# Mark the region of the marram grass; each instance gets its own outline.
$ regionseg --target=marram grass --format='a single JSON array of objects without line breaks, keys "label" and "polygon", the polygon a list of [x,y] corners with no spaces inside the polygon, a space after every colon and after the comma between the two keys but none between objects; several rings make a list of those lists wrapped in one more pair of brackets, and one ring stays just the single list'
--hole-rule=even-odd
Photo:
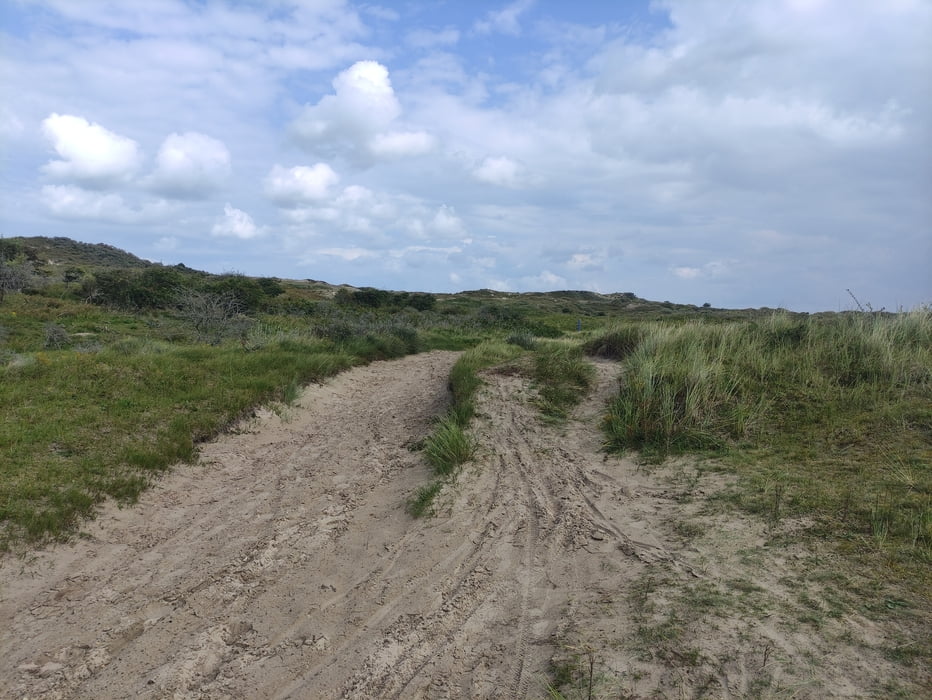
[{"label": "marram grass", "polygon": [[637,450],[649,460],[687,451],[713,451],[738,471],[743,487],[735,497],[745,506],[775,519],[790,515],[812,516],[824,532],[856,549],[875,548],[902,562],[932,562],[932,311],[927,308],[893,315],[858,313],[807,317],[776,314],[764,320],[723,323],[643,324],[641,340],[623,362],[618,395],[609,406],[605,420],[608,447],[619,450]]}]

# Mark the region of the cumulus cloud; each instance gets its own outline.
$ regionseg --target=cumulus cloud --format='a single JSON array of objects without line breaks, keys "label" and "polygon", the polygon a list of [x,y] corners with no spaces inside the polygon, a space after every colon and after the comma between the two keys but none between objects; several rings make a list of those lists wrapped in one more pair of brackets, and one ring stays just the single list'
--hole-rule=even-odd
[{"label": "cumulus cloud", "polygon": [[534,290],[550,290],[565,289],[567,285],[566,279],[548,270],[543,270],[540,274],[532,277],[525,277],[521,279],[523,289]]},{"label": "cumulus cloud", "polygon": [[157,167],[155,171],[148,179],[149,186],[156,191],[167,196],[182,199],[194,199],[202,197],[219,188],[231,174],[231,155],[225,144],[221,141],[197,132],[187,132],[182,134],[172,133],[163,141],[156,158]]},{"label": "cumulus cloud", "polygon": [[388,69],[376,61],[359,61],[342,72],[332,81],[334,93],[323,97],[316,105],[306,107],[292,125],[292,131],[299,144],[311,152],[329,155],[345,155],[358,163],[367,165],[381,158],[392,158],[425,154],[434,148],[435,139],[424,130],[405,130],[394,127],[402,111],[390,79]]},{"label": "cumulus cloud", "polygon": [[380,251],[361,248],[357,247],[351,248],[328,248],[317,250],[316,254],[338,258],[345,261],[354,261],[364,259],[374,259],[380,257]]},{"label": "cumulus cloud", "polygon": [[301,143],[311,148],[325,146],[334,142],[366,140],[376,133],[386,128],[399,116],[401,109],[392,87],[387,68],[376,61],[359,61],[337,75],[332,82],[334,94],[324,96],[316,105],[306,107],[292,127]]},{"label": "cumulus cloud", "polygon": [[672,273],[677,277],[685,280],[708,279],[722,276],[729,272],[738,261],[730,259],[728,260],[714,260],[706,263],[701,266],[676,266],[672,268]]},{"label": "cumulus cloud", "polygon": [[88,187],[103,187],[128,180],[140,164],[141,156],[137,143],[133,140],[110,131],[102,126],[78,116],[53,113],[42,122],[43,133],[61,159],[50,161],[42,170],[50,176],[59,179],[72,181]]},{"label": "cumulus cloud", "polygon": [[288,169],[276,164],[265,179],[265,192],[275,203],[283,207],[294,208],[320,202],[330,197],[330,189],[339,182],[339,176],[328,164],[320,162],[312,166],[296,166]]},{"label": "cumulus cloud", "polygon": [[258,227],[250,215],[243,211],[233,207],[228,202],[224,208],[224,215],[217,220],[212,229],[213,236],[229,237],[247,240],[261,236],[264,232],[264,227]]},{"label": "cumulus cloud", "polygon": [[595,272],[604,270],[604,264],[602,259],[591,253],[573,253],[565,263],[566,267],[575,271],[591,272]]},{"label": "cumulus cloud", "polygon": [[435,213],[428,226],[428,230],[437,236],[444,238],[462,238],[466,232],[465,224],[452,207],[443,204]]}]

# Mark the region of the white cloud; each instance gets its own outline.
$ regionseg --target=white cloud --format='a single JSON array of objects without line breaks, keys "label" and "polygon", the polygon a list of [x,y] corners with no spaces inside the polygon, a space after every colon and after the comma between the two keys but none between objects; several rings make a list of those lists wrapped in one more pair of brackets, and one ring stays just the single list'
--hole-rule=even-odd
[{"label": "white cloud", "polygon": [[604,264],[603,260],[590,253],[573,253],[565,263],[567,268],[577,271],[584,271],[592,272],[604,270]]},{"label": "white cloud", "polygon": [[517,35],[521,33],[520,20],[521,16],[534,5],[535,0],[517,0],[499,10],[488,12],[484,19],[476,22],[473,30],[480,34],[487,34],[495,32],[512,35]]},{"label": "white cloud", "polygon": [[295,208],[324,200],[330,196],[330,189],[339,182],[339,176],[328,164],[321,162],[311,166],[296,166],[288,169],[276,164],[265,179],[265,193],[277,204],[284,207]]},{"label": "white cloud", "polygon": [[222,237],[232,237],[246,240],[258,237],[264,234],[264,227],[257,227],[251,216],[242,210],[232,207],[228,202],[224,208],[224,214],[215,224],[212,229],[213,236]]},{"label": "white cloud", "polygon": [[427,154],[435,147],[435,138],[424,129],[403,129],[397,128],[402,109],[394,90],[386,67],[375,61],[359,61],[336,76],[333,81],[334,93],[323,97],[316,105],[306,107],[290,127],[298,143],[312,153],[348,157],[357,164],[369,165],[378,160]]},{"label": "white cloud", "polygon": [[169,204],[161,200],[145,202],[137,206],[129,205],[120,194],[112,193],[104,193],[97,191],[89,191],[73,185],[46,185],[41,190],[41,200],[51,214],[55,217],[65,219],[95,221],[105,223],[134,224],[150,223],[160,219],[171,213],[172,209]]},{"label": "white cloud", "polygon": [[386,157],[396,157],[420,155],[426,154],[434,148],[435,142],[434,137],[423,131],[414,132],[390,132],[374,136],[369,145],[370,151],[377,156]]},{"label": "white cloud", "polygon": [[355,146],[361,139],[366,140],[376,133],[387,128],[400,114],[401,109],[392,87],[387,68],[376,61],[367,60],[358,62],[342,72],[333,80],[334,94],[324,96],[316,105],[306,107],[292,127],[300,142],[310,149],[331,146],[345,141]]},{"label": "white cloud", "polygon": [[430,232],[443,238],[462,238],[466,233],[466,228],[462,219],[457,216],[453,208],[443,204],[437,211],[427,227]]},{"label": "white cloud", "polygon": [[492,184],[509,187],[515,187],[518,183],[519,167],[517,163],[509,158],[503,156],[501,157],[488,157],[472,172],[478,180]]},{"label": "white cloud", "polygon": [[567,285],[566,279],[548,270],[544,270],[537,276],[522,278],[522,288],[530,290],[550,290],[565,289]]},{"label": "white cloud", "polygon": [[702,273],[702,269],[695,267],[681,266],[679,267],[674,267],[672,271],[674,275],[682,279],[697,279]]},{"label": "white cloud", "polygon": [[228,150],[223,142],[198,132],[187,132],[183,134],[173,133],[164,140],[156,157],[157,165],[156,170],[148,180],[148,184],[156,191],[168,196],[182,199],[199,198],[219,188],[231,175],[231,158]]},{"label": "white cloud", "polygon": [[364,259],[373,259],[381,256],[380,251],[360,248],[326,248],[315,251],[318,254],[338,258],[345,261],[354,261]]},{"label": "white cloud", "polygon": [[714,260],[706,263],[701,266],[678,266],[671,268],[673,275],[683,280],[708,279],[718,277],[729,273],[738,261],[730,258],[729,260]]},{"label": "white cloud", "polygon": [[141,158],[137,143],[131,139],[118,135],[95,123],[91,123],[82,117],[53,113],[42,122],[42,131],[62,160],[53,160],[44,166],[43,171],[56,179],[71,180],[90,187],[99,187],[126,181],[138,168]]}]

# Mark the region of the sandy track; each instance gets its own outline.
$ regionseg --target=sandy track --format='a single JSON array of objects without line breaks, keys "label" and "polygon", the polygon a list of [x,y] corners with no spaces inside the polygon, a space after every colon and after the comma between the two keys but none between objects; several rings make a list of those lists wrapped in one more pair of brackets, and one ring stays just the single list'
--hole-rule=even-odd
[{"label": "sandy track", "polygon": [[[421,455],[411,450],[449,400],[445,384],[456,354],[435,352],[358,368],[308,390],[284,422],[271,413],[203,448],[201,467],[179,467],[131,509],[107,508],[80,542],[39,553],[29,561],[8,557],[0,565],[0,620],[8,620],[0,641],[0,697],[113,698],[494,698],[545,697],[549,662],[567,655],[568,644],[597,645],[602,665],[615,679],[606,696],[640,697],[658,692],[741,697],[764,672],[775,683],[813,673],[797,659],[821,651],[808,640],[792,641],[772,625],[763,628],[754,616],[714,628],[701,621],[682,633],[702,651],[701,661],[682,671],[654,650],[630,646],[635,618],[647,623],[628,592],[652,584],[661,615],[685,585],[720,586],[723,580],[741,576],[738,553],[763,541],[759,527],[734,519],[714,525],[726,534],[699,548],[670,536],[670,522],[696,514],[679,492],[628,462],[602,454],[597,420],[615,386],[616,366],[598,362],[598,385],[564,427],[542,423],[526,378],[500,371],[486,374],[474,432],[481,446],[476,459],[441,497],[436,518],[413,521],[404,511],[405,498],[430,479]],[[796,696],[817,697],[826,690],[851,690],[854,670],[867,677],[878,669],[854,654],[826,682]],[[756,569],[765,588],[769,565]],[[770,661],[779,656],[788,672]]]}]

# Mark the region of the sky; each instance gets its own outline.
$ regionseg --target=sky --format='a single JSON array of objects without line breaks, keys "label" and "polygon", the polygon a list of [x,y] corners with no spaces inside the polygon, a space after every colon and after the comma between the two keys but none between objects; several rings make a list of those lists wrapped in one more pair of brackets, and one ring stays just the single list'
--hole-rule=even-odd
[{"label": "sky", "polygon": [[150,260],[207,270],[414,291],[449,292],[485,288],[513,292],[575,289],[729,308],[766,307],[813,311],[856,308],[848,290],[872,309],[909,309],[932,303],[932,6],[931,0],[424,0],[144,0],[4,0],[0,5],[0,236],[59,236],[114,245]]}]

